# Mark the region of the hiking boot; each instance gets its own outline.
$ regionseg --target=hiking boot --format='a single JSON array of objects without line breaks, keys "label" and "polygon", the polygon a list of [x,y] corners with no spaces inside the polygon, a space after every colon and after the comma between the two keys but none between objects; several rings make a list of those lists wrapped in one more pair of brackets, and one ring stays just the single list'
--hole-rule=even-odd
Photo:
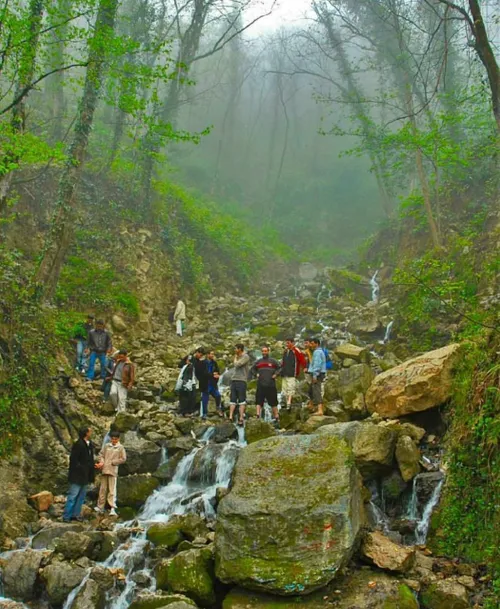
[{"label": "hiking boot", "polygon": [[110,516],[116,516],[118,515],[115,509],[116,508],[112,508],[109,513]]}]

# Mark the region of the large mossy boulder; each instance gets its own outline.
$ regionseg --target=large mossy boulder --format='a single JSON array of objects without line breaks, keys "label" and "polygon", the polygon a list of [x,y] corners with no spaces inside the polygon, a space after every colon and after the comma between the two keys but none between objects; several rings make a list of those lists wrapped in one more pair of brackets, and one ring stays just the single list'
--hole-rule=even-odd
[{"label": "large mossy boulder", "polygon": [[156,444],[138,436],[136,432],[128,431],[123,438],[123,444],[126,450],[127,456],[126,462],[119,467],[120,476],[135,474],[148,473],[155,472],[159,466],[161,461],[161,448]]},{"label": "large mossy boulder", "polygon": [[245,438],[248,444],[252,444],[253,443],[272,436],[276,435],[276,431],[273,425],[269,422],[264,421],[260,419],[250,419],[245,426]]},{"label": "large mossy boulder", "polygon": [[120,507],[129,507],[138,509],[145,503],[147,499],[159,485],[158,479],[147,474],[135,474],[137,475],[126,476],[120,479],[117,486],[117,505]]},{"label": "large mossy boulder", "polygon": [[[372,370],[368,364],[362,363],[353,365],[348,368],[341,369],[339,373],[339,393],[345,407],[348,412],[357,418],[363,418],[367,413],[364,403],[364,396],[371,384],[374,376]],[[362,400],[362,407],[358,406]]]},{"label": "large mossy boulder", "polygon": [[367,408],[371,412],[376,412],[385,418],[396,418],[406,415],[427,410],[443,404],[451,397],[453,370],[458,360],[460,352],[460,344],[452,344],[440,349],[429,352],[407,361],[376,376],[366,395]]},{"label": "large mossy boulder", "polygon": [[170,590],[187,596],[203,607],[209,607],[215,603],[214,572],[213,556],[210,548],[203,548],[199,549],[193,549],[179,553],[172,559],[160,562],[155,571],[158,589]]},{"label": "large mossy boulder", "polygon": [[41,577],[44,582],[48,597],[51,605],[58,606],[62,605],[69,594],[73,589],[81,583],[86,573],[86,569],[75,564],[64,562],[56,562],[44,568],[41,573]]},{"label": "large mossy boulder", "polygon": [[461,584],[455,581],[449,580],[442,580],[431,583],[423,588],[421,595],[421,604],[424,609],[469,609],[470,605],[468,599],[467,589]]},{"label": "large mossy boulder", "polygon": [[160,609],[164,607],[168,607],[171,608],[173,604],[183,603],[188,607],[192,609],[197,607],[194,601],[180,594],[156,593],[146,593],[146,592],[138,595],[130,605],[128,609]]},{"label": "large mossy boulder", "polygon": [[216,532],[216,574],[221,581],[285,596],[307,594],[327,584],[351,556],[361,523],[361,484],[351,451],[345,442],[335,437],[326,435],[269,438],[244,448],[236,467],[231,492],[223,498],[219,506]]},{"label": "large mossy boulder", "polygon": [[13,553],[9,558],[3,572],[2,576],[3,584],[6,596],[18,600],[28,601],[38,597],[35,586],[36,586],[39,570],[45,555],[43,551],[31,550],[26,550]]},{"label": "large mossy boulder", "polygon": [[420,452],[415,443],[409,436],[401,435],[397,441],[395,453],[396,458],[402,478],[406,483],[420,473]]},{"label": "large mossy boulder", "polygon": [[105,591],[99,584],[99,583],[92,579],[88,579],[78,592],[71,606],[71,609],[104,609],[105,603]]}]

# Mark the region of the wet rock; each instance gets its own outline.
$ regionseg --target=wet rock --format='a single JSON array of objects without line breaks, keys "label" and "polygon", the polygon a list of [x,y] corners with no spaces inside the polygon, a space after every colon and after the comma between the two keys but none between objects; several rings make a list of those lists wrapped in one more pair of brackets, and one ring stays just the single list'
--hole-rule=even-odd
[{"label": "wet rock", "polygon": [[[372,383],[373,377],[373,372],[369,365],[365,364],[356,364],[346,369],[342,369],[339,374],[339,393],[345,407],[348,412],[356,399],[359,399],[358,395],[364,395]],[[352,414],[358,414],[361,418],[366,414],[363,402],[363,409],[359,413],[359,404],[356,404]]]},{"label": "wet rock", "polygon": [[407,490],[407,485],[398,471],[394,471],[382,480],[382,490],[385,501],[390,505],[398,505],[400,502],[400,496]]},{"label": "wet rock", "polygon": [[216,576],[225,583],[234,583],[250,589],[264,590],[281,595],[307,594],[331,581],[351,555],[361,521],[361,484],[348,447],[342,440],[326,435],[306,435],[270,438],[243,448],[237,464],[231,491],[220,503],[216,528]]},{"label": "wet rock", "polygon": [[47,491],[43,491],[29,497],[29,501],[32,506],[39,512],[47,512],[51,506],[54,500],[54,496],[51,492]]},{"label": "wet rock", "polygon": [[92,531],[85,533],[90,542],[87,554],[91,559],[99,562],[103,562],[112,554],[119,544],[118,536],[114,532],[106,531]]},{"label": "wet rock", "polygon": [[67,524],[58,524],[44,528],[41,530],[34,536],[31,544],[33,549],[43,549],[49,547],[54,541],[68,532],[81,532],[84,528],[83,524],[76,523],[69,523]]},{"label": "wet rock", "polygon": [[77,594],[71,607],[71,609],[104,609],[105,603],[105,591],[100,587],[99,583],[89,578],[82,587]]},{"label": "wet rock", "polygon": [[114,425],[117,431],[119,431],[122,433],[133,430],[137,428],[139,422],[138,418],[134,415],[130,413],[126,412],[121,412],[116,415],[114,422]]},{"label": "wet rock", "polygon": [[10,557],[3,571],[3,583],[6,596],[12,598],[27,601],[38,597],[35,588],[38,576],[38,572],[45,555],[43,552],[29,549],[13,553]]},{"label": "wet rock", "polygon": [[353,450],[357,466],[364,478],[372,477],[389,469],[393,465],[395,445],[397,437],[395,433],[388,429],[382,426],[378,426],[370,423],[366,423],[361,426],[353,442]]},{"label": "wet rock", "polygon": [[127,456],[126,462],[119,467],[120,476],[133,474],[150,473],[156,471],[161,461],[161,448],[157,444],[139,437],[136,432],[127,432],[123,438],[123,444],[126,450]]},{"label": "wet rock", "polygon": [[421,593],[421,601],[423,609],[467,609],[471,606],[468,601],[468,596],[467,589],[459,583],[451,580],[439,580],[429,585],[424,587]]},{"label": "wet rock", "polygon": [[4,474],[8,481],[2,485],[2,476],[0,476],[0,486],[2,490],[0,493],[0,547],[5,538],[13,539],[17,537],[25,536],[28,532],[27,524],[36,521],[37,517],[37,512],[31,507],[27,503],[25,494],[19,489],[13,488],[12,480],[16,480],[18,473],[13,473],[11,478],[7,470]]},{"label": "wet rock", "polygon": [[44,568],[41,573],[41,577],[45,584],[45,587],[51,604],[57,606],[61,605],[72,590],[81,583],[86,573],[86,569],[76,565],[64,562],[56,562]]},{"label": "wet rock", "polygon": [[342,360],[347,359],[351,359],[358,363],[369,363],[370,354],[367,348],[363,347],[359,347],[355,345],[349,343],[345,343],[335,348],[334,354],[341,358]]},{"label": "wet rock", "polygon": [[63,555],[66,560],[75,560],[88,554],[91,544],[89,537],[84,534],[69,531],[56,540],[55,545],[55,551]]},{"label": "wet rock", "polygon": [[361,549],[361,556],[378,567],[385,570],[403,573],[407,572],[412,566],[414,559],[415,549],[411,547],[403,546],[396,544],[380,532],[375,531],[367,534],[363,542]]},{"label": "wet rock", "polygon": [[236,426],[232,422],[228,421],[224,421],[224,422],[217,424],[215,428],[215,432],[211,439],[218,443],[222,443],[232,439],[238,439],[238,432]]},{"label": "wet rock", "polygon": [[181,437],[170,440],[166,443],[167,450],[169,455],[174,456],[180,452],[184,454],[188,453],[192,450],[195,445],[195,440],[190,436],[185,437]]},{"label": "wet rock", "polygon": [[195,422],[192,418],[187,418],[179,417],[174,420],[174,425],[179,431],[182,435],[189,435],[194,428]]},{"label": "wet rock", "polygon": [[135,474],[137,475],[127,476],[120,478],[117,488],[117,503],[119,507],[130,507],[138,509],[144,504],[147,499],[159,485],[158,479],[148,474]]},{"label": "wet rock", "polygon": [[460,345],[454,344],[425,354],[407,361],[379,375],[375,378],[366,395],[367,405],[370,412],[376,412],[385,418],[395,418],[405,415],[430,409],[446,402],[451,397],[453,369],[459,357]]},{"label": "wet rock", "polygon": [[205,607],[213,605],[215,601],[213,555],[209,548],[190,550],[177,554],[173,559],[161,562],[156,569],[157,586],[161,589],[168,589],[185,595],[192,599],[198,604]]},{"label": "wet rock", "polygon": [[412,439],[408,436],[403,435],[398,438],[395,451],[396,460],[398,464],[403,480],[407,482],[415,477],[420,471],[420,452]]},{"label": "wet rock", "polygon": [[147,534],[147,539],[157,546],[162,546],[167,548],[170,550],[174,550],[184,538],[179,526],[175,523],[156,523],[149,527]]},{"label": "wet rock", "polygon": [[161,483],[163,485],[167,484],[172,481],[174,475],[178,465],[184,456],[184,452],[178,452],[177,454],[169,458],[167,462],[162,464],[153,474],[154,477],[158,479]]},{"label": "wet rock", "polygon": [[340,396],[339,391],[339,377],[338,373],[329,373],[324,383],[324,396],[325,402],[330,402],[339,399]]},{"label": "wet rock", "polygon": [[[153,593],[145,592],[139,594],[134,600],[129,607],[129,609],[159,609],[163,607],[168,607],[172,609],[175,603],[179,609],[188,609],[196,608],[196,605],[194,601],[180,594],[170,594],[166,593],[162,594],[157,592]],[[181,603],[184,604],[184,607],[178,605]]]},{"label": "wet rock", "polygon": [[107,568],[101,565],[97,565],[91,569],[90,578],[98,584],[100,588],[106,591],[110,590],[114,587],[115,583],[115,577],[111,571]]},{"label": "wet rock", "polygon": [[298,431],[305,434],[312,434],[322,427],[325,426],[334,424],[338,422],[338,420],[336,417],[328,416],[319,416],[313,415],[304,422],[300,424],[297,428]]},{"label": "wet rock", "polygon": [[224,445],[210,443],[198,451],[195,456],[189,473],[189,480],[195,482],[201,482],[210,485],[215,483],[216,475],[217,461],[224,449]]},{"label": "wet rock", "polygon": [[389,419],[391,420],[384,421],[380,424],[386,426],[397,433],[399,437],[400,436],[408,436],[418,444],[422,440],[426,433],[426,430],[423,428],[408,422],[404,422],[393,419]]},{"label": "wet rock", "polygon": [[248,444],[251,444],[260,440],[276,435],[276,430],[273,425],[269,422],[264,421],[260,419],[250,419],[245,426],[245,438]]}]

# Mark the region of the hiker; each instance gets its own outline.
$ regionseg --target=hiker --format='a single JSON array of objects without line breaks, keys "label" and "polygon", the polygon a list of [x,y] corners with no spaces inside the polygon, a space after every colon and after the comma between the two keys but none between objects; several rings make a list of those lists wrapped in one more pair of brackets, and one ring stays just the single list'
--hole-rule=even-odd
[{"label": "hiker", "polygon": [[184,417],[192,415],[196,411],[197,407],[196,397],[197,391],[197,382],[193,363],[191,355],[187,355],[181,360],[180,365],[181,369],[177,381],[175,389],[179,396],[179,413]]},{"label": "hiker", "polygon": [[181,337],[183,336],[183,332],[185,328],[186,312],[186,305],[180,298],[177,303],[173,318],[174,322],[176,326],[176,334]]},{"label": "hiker", "polygon": [[256,401],[257,413],[257,417],[262,419],[262,412],[264,405],[265,400],[272,409],[273,421],[277,426],[279,422],[278,397],[276,383],[276,379],[280,372],[280,366],[279,362],[270,357],[270,351],[269,346],[265,345],[261,348],[262,358],[258,359],[251,368],[251,377],[257,377]]},{"label": "hiker", "polygon": [[115,357],[115,363],[111,377],[111,388],[109,396],[112,403],[119,412],[125,412],[128,392],[133,386],[135,379],[135,368],[128,356],[128,351],[122,348]]},{"label": "hiker", "polygon": [[[206,391],[208,387],[208,377],[206,365],[205,354],[205,349],[202,347],[198,347],[194,353],[193,358],[193,363],[195,374],[197,381],[198,388],[202,393]],[[199,413],[201,409],[201,405],[199,401],[199,397],[197,394],[198,410]]]},{"label": "hiker", "polygon": [[243,425],[244,421],[246,402],[247,383],[249,372],[249,365],[250,359],[247,353],[245,353],[245,348],[243,344],[239,343],[235,346],[234,368],[235,368],[231,383],[230,404],[230,408],[229,417],[232,422],[234,414],[237,405],[239,405],[239,410],[238,425]]},{"label": "hiker", "polygon": [[109,433],[109,442],[105,444],[99,454],[98,461],[95,466],[101,473],[101,478],[97,506],[94,508],[97,513],[104,513],[106,501],[110,507],[110,515],[116,516],[116,491],[118,471],[119,465],[125,463],[126,459],[126,451],[122,444],[120,444],[120,431],[114,430]]},{"label": "hiker", "polygon": [[90,439],[92,433],[92,429],[88,427],[84,427],[79,430],[79,438],[72,446],[69,465],[69,474],[68,476],[69,486],[66,503],[63,515],[63,521],[66,522],[73,520],[82,521],[81,512],[86,496],[88,485],[94,481],[95,474],[94,465],[94,446]]},{"label": "hiker", "polygon": [[91,381],[94,379],[95,371],[95,364],[97,358],[100,363],[100,374],[102,379],[105,379],[106,375],[106,355],[111,353],[112,349],[112,343],[111,336],[105,328],[104,321],[98,320],[96,323],[96,327],[89,332],[88,338],[87,353],[90,353],[89,364],[86,378]]},{"label": "hiker", "polygon": [[105,402],[109,399],[112,383],[112,377],[113,371],[115,364],[115,358],[120,351],[116,350],[106,358],[106,376],[102,383],[101,390],[103,393],[103,402]]},{"label": "hiker", "polygon": [[89,314],[86,321],[78,323],[73,330],[73,335],[72,342],[74,342],[76,346],[76,354],[75,369],[84,374],[88,366],[88,359],[86,355],[88,336],[89,332],[94,329],[94,316]]},{"label": "hiker", "polygon": [[216,360],[216,351],[210,350],[205,361],[208,379],[208,386],[206,391],[202,393],[202,418],[206,418],[208,411],[208,405],[210,396],[212,396],[215,400],[218,416],[223,417],[221,393],[219,392],[218,383],[220,376],[220,371],[219,366]]},{"label": "hiker", "polygon": [[322,387],[326,374],[326,359],[325,354],[320,345],[320,339],[314,338],[310,340],[311,347],[313,350],[312,360],[309,369],[309,373],[311,376],[310,397],[309,410],[315,410],[316,415],[324,416]]},{"label": "hiker", "polygon": [[292,400],[296,392],[298,378],[302,369],[306,368],[306,359],[303,353],[295,346],[295,342],[293,338],[288,338],[285,343],[286,345],[281,364],[282,389],[287,401],[287,407],[291,408]]}]

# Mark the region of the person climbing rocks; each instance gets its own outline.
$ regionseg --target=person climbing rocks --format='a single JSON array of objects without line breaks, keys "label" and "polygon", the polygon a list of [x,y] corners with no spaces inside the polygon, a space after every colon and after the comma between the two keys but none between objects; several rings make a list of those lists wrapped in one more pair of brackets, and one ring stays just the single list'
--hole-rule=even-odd
[{"label": "person climbing rocks", "polygon": [[112,403],[118,412],[125,412],[128,394],[128,391],[132,388],[135,381],[135,369],[133,364],[129,358],[127,350],[122,349],[115,355],[115,363],[111,377],[111,387],[109,396]]},{"label": "person climbing rocks", "polygon": [[89,332],[94,329],[94,316],[89,313],[85,322],[79,322],[73,329],[73,336],[71,340],[76,346],[76,352],[75,369],[83,374],[86,372],[88,365],[88,359],[86,353]]},{"label": "person climbing rocks", "polygon": [[92,430],[90,427],[84,427],[79,430],[78,439],[72,446],[70,457],[68,478],[69,486],[65,508],[63,514],[63,522],[69,522],[73,520],[82,521],[81,512],[86,496],[88,485],[94,481],[95,475],[95,468],[94,457],[95,451],[94,446],[91,440]]},{"label": "person climbing rocks", "polygon": [[103,393],[103,402],[105,402],[109,399],[112,383],[112,377],[113,371],[115,364],[115,357],[118,355],[119,351],[117,350],[107,356],[106,363],[106,376],[102,383],[101,390]]},{"label": "person climbing rocks", "polygon": [[105,509],[106,503],[110,506],[110,515],[116,516],[116,496],[118,469],[121,464],[125,463],[127,458],[125,448],[120,442],[120,431],[114,430],[109,433],[110,441],[103,447],[98,456],[98,460],[94,467],[101,472],[101,478],[97,506],[94,508],[97,513],[104,513]]},{"label": "person climbing rocks", "polygon": [[179,366],[181,369],[176,383],[175,390],[179,396],[179,414],[185,417],[190,416],[196,411],[198,406],[197,401],[197,381],[192,356],[187,354],[180,362]]},{"label": "person climbing rocks", "polygon": [[181,337],[183,336],[183,332],[185,328],[186,316],[186,306],[184,302],[180,299],[179,299],[176,306],[174,313],[173,319],[176,326],[176,334]]},{"label": "person climbing rocks", "polygon": [[95,373],[95,364],[97,359],[100,361],[100,374],[102,379],[105,379],[106,375],[106,355],[112,353],[112,340],[109,333],[105,328],[104,320],[96,320],[96,327],[89,332],[88,339],[87,351],[90,355],[89,360],[89,365],[86,378],[91,381],[94,379]]},{"label": "person climbing rocks", "polygon": [[232,422],[235,410],[239,406],[238,424],[243,426],[244,422],[247,394],[247,384],[249,373],[250,363],[250,359],[247,353],[245,353],[245,348],[243,344],[239,343],[235,346],[235,354],[233,363],[235,368],[231,383],[230,392],[230,408],[229,417]]},{"label": "person climbing rocks", "polygon": [[256,403],[257,413],[257,417],[261,419],[265,400],[272,409],[273,423],[278,426],[279,422],[278,397],[276,382],[276,378],[280,373],[280,365],[278,361],[270,357],[270,349],[268,345],[264,345],[261,350],[262,358],[258,359],[253,365],[251,369],[251,377],[257,377]]},{"label": "person climbing rocks", "polygon": [[306,368],[306,359],[304,355],[296,346],[294,338],[287,338],[281,364],[282,389],[287,401],[287,407],[290,408],[297,389],[297,380],[300,374],[301,370]]},{"label": "person climbing rocks", "polygon": [[218,382],[220,378],[220,371],[218,363],[216,360],[216,354],[214,350],[210,350],[207,355],[206,364],[208,379],[208,387],[206,392],[202,393],[202,413],[206,416],[208,413],[208,404],[211,395],[214,398],[216,405],[217,412],[220,417],[223,417],[222,402],[221,394],[219,393]]},{"label": "person climbing rocks", "polygon": [[312,360],[309,369],[309,373],[311,376],[310,397],[309,410],[315,410],[315,415],[324,416],[323,397],[322,387],[326,374],[326,359],[325,354],[320,345],[320,341],[317,337],[310,340],[311,347],[313,350]]}]

